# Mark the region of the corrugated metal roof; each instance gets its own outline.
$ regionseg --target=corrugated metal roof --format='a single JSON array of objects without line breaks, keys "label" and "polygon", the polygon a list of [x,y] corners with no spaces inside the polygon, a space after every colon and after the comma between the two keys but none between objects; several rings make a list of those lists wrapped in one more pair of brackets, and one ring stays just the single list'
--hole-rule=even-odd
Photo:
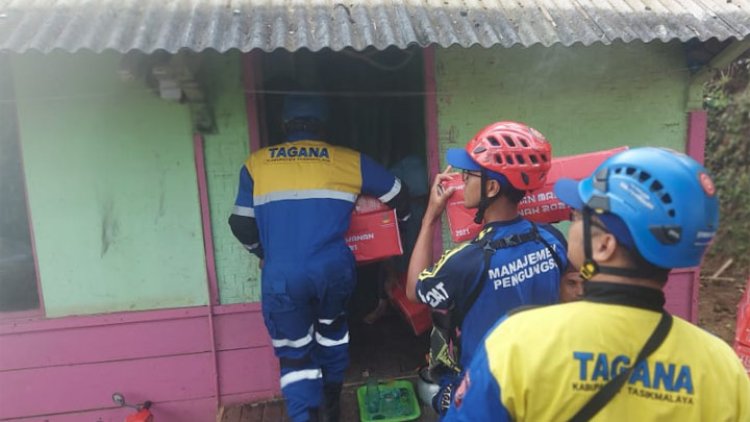
[{"label": "corrugated metal roof", "polygon": [[360,50],[370,46],[382,49],[392,45],[403,48],[411,44],[450,46],[534,45],[611,43],[616,40],[633,41],[708,39],[744,38],[750,36],[750,0],[375,0],[365,1],[343,0],[0,0],[0,49],[14,52],[88,49],[98,52],[108,49],[124,52],[135,50],[151,52],[160,48],[171,53],[183,48],[199,51],[209,48],[224,51],[231,49],[271,51],[280,47],[292,51],[303,48],[316,51],[326,47],[337,50],[349,47]]}]

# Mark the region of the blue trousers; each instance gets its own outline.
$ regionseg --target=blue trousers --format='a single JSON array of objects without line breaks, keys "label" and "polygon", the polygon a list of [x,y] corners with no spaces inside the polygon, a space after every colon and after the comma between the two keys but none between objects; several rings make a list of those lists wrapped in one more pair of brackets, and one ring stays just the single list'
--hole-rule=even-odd
[{"label": "blue trousers", "polygon": [[293,421],[308,421],[311,412],[322,406],[323,384],[342,383],[349,362],[348,351],[349,335],[346,318],[346,307],[355,285],[355,270],[353,261],[349,255],[324,263],[314,260],[313,265],[270,265],[267,261],[262,274],[262,308],[264,321],[271,338],[275,353],[280,363],[280,381],[282,393],[286,399],[287,413]]}]

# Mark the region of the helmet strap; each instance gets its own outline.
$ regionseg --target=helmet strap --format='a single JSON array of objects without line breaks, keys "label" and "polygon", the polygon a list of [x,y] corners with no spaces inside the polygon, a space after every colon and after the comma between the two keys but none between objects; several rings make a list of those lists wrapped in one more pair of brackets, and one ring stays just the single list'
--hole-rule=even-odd
[{"label": "helmet strap", "polygon": [[583,229],[584,257],[584,262],[580,269],[580,276],[584,281],[588,281],[593,277],[600,272],[600,267],[593,259],[592,247],[591,224],[591,211],[588,207],[584,207],[582,211]]},{"label": "helmet strap", "polygon": [[582,211],[583,229],[584,257],[584,261],[580,271],[580,276],[584,281],[588,281],[598,273],[633,278],[649,278],[653,274],[648,271],[641,269],[600,266],[593,258],[592,247],[593,249],[591,231],[592,224],[591,220],[593,211],[590,207],[584,207]]},{"label": "helmet strap", "polygon": [[489,206],[496,198],[500,196],[500,193],[494,197],[490,198],[487,195],[487,190],[486,186],[489,179],[487,171],[483,167],[480,171],[481,176],[480,177],[481,181],[480,182],[480,199],[478,207],[476,214],[474,218],[474,223],[478,224],[482,224],[484,217],[485,212]]}]

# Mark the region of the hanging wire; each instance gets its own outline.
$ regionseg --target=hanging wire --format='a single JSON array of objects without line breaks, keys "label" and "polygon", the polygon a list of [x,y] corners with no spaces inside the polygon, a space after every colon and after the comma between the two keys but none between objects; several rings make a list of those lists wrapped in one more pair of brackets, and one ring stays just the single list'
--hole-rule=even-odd
[{"label": "hanging wire", "polygon": [[[338,91],[316,91],[282,90],[244,89],[244,94],[286,95],[319,95],[331,97],[359,97],[366,98],[389,97],[449,96],[474,95],[480,93],[475,91],[466,89],[462,90],[442,90],[428,91],[424,90],[402,91],[368,91],[360,90]],[[136,93],[153,93],[154,89],[148,88],[131,89],[105,92],[98,92],[68,95],[58,95],[25,97],[22,101],[57,101],[81,99],[89,99],[119,97],[125,92],[129,94]],[[649,76],[656,75],[662,76],[683,73],[690,74],[690,68],[686,66],[667,69],[662,69],[646,73],[640,73],[631,78],[624,77],[615,79],[614,82],[640,82],[648,80]],[[6,98],[0,98],[1,104],[18,103],[18,99]],[[504,79],[527,74],[519,72],[511,73],[504,72]],[[502,98],[503,93],[499,91],[496,95]]]}]

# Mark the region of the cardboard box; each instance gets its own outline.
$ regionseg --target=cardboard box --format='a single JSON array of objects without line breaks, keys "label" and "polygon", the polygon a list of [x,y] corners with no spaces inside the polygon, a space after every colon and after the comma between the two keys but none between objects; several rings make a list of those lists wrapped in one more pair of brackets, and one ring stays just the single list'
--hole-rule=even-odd
[{"label": "cardboard box", "polygon": [[389,293],[390,298],[393,305],[407,322],[416,336],[420,335],[430,329],[432,325],[430,310],[429,306],[409,301],[406,295],[405,289],[406,281],[405,273],[398,282],[391,286]]},{"label": "cardboard box", "polygon": [[452,187],[456,187],[456,191],[451,196],[448,200],[446,207],[446,211],[451,238],[453,242],[460,243],[474,238],[482,230],[482,225],[474,223],[476,213],[476,209],[467,209],[464,205],[464,183],[459,172],[451,176],[449,181],[443,184],[445,188]]},{"label": "cardboard box", "polygon": [[352,215],[350,226],[345,238],[347,244],[354,254],[357,263],[364,263],[376,261],[403,254],[396,212],[390,209],[375,198],[365,197],[360,197],[355,205],[355,210]]},{"label": "cardboard box", "polygon": [[541,188],[530,192],[519,204],[519,211],[526,219],[539,223],[554,223],[569,219],[571,211],[569,207],[558,199],[553,191],[555,182],[562,178],[568,178],[579,180],[590,176],[597,167],[608,158],[620,152],[628,149],[628,147],[619,147],[613,149],[557,158],[553,158],[551,167],[545,185]]}]

